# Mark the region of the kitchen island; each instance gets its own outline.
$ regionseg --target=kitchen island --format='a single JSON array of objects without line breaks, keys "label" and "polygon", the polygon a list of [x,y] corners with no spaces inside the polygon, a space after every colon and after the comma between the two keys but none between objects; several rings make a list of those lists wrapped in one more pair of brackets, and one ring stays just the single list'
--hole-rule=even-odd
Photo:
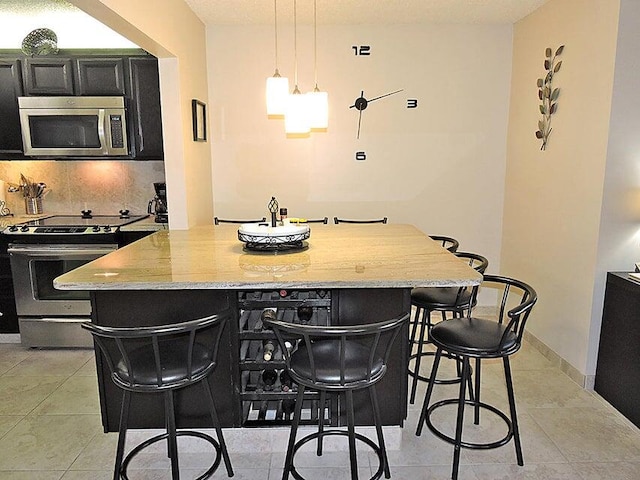
[{"label": "kitchen island", "polygon": [[[410,311],[410,288],[418,286],[472,286],[480,283],[481,275],[411,225],[358,225],[314,226],[302,250],[274,253],[246,251],[237,236],[237,226],[229,225],[195,227],[187,231],[160,231],[61,276],[54,281],[56,289],[91,290],[93,322],[101,325],[136,326],[176,323],[231,308],[236,314],[225,334],[218,367],[210,380],[221,420],[226,427],[286,423],[282,410],[282,401],[294,395],[274,385],[261,384],[260,373],[266,369],[282,369],[277,356],[270,362],[262,360],[261,349],[271,332],[255,330],[257,319],[265,307],[277,308],[279,318],[300,321],[296,314],[298,306],[312,307],[312,322],[323,324],[350,324],[381,321]],[[409,348],[406,336],[396,339],[388,373],[379,386],[383,423],[401,426],[406,416],[407,367]],[[106,431],[116,431],[120,394],[111,381],[102,357],[97,354],[97,363],[103,422]],[[179,426],[208,426],[206,411],[199,394],[186,388],[176,398]],[[153,428],[162,426],[162,405],[160,399],[132,398],[131,428]],[[367,397],[363,396],[356,404],[358,424],[372,424]],[[329,422],[339,425],[343,423],[341,403],[333,398]],[[309,397],[309,413],[313,416],[315,398]]]}]

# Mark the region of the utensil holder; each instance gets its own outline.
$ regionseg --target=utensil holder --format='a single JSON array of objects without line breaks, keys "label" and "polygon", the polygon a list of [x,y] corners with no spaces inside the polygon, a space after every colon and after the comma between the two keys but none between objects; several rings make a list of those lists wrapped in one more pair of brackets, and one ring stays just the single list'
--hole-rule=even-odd
[{"label": "utensil holder", "polygon": [[37,197],[35,198],[25,198],[25,206],[26,214],[31,215],[39,214],[43,213],[42,197]]}]

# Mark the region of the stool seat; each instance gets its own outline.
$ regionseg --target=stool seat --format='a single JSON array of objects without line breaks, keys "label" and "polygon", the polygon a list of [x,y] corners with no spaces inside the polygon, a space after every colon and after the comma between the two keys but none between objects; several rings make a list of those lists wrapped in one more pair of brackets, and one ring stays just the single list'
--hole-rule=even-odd
[{"label": "stool seat", "polygon": [[507,325],[484,319],[474,318],[455,318],[443,321],[433,326],[430,333],[431,340],[435,345],[444,349],[451,353],[466,355],[471,357],[480,356],[484,358],[500,357],[512,353],[513,349],[517,347],[517,336]]},{"label": "stool seat", "polygon": [[132,350],[129,354],[129,362],[133,366],[130,370],[122,359],[115,364],[113,373],[115,381],[126,387],[131,384],[135,385],[136,390],[150,389],[156,391],[161,384],[165,388],[175,388],[183,383],[194,382],[212,368],[209,348],[195,342],[193,346],[190,373],[185,367],[185,362],[188,356],[185,350],[174,345],[170,348],[159,347],[160,364],[164,367],[160,370],[160,378],[154,359],[153,347],[149,345]]},{"label": "stool seat", "polygon": [[[306,345],[301,346],[291,355],[290,372],[298,383],[309,383],[308,379],[315,379],[316,383],[322,384],[329,389],[333,386],[343,388],[348,385],[356,387],[358,383],[363,383],[363,386],[367,386],[374,382],[383,375],[385,367],[383,358],[375,357],[369,371],[370,349],[354,341],[345,341],[344,369],[341,369],[341,358],[336,353],[340,351],[340,342],[336,340],[315,341],[311,347],[312,352],[310,356]],[[310,358],[314,358],[315,368],[310,364]]]},{"label": "stool seat", "polygon": [[464,309],[470,302],[472,298],[472,290],[466,289],[461,291],[459,287],[418,287],[411,290],[411,299],[412,305],[430,309],[444,308],[454,306]]}]

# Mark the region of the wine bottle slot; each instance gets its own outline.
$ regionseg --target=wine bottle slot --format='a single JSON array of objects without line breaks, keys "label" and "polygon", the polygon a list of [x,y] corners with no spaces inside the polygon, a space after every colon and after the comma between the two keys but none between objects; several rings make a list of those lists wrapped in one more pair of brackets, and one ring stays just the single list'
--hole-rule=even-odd
[{"label": "wine bottle slot", "polygon": [[265,361],[270,361],[273,359],[276,348],[276,345],[274,341],[270,339],[263,341],[263,348],[262,352],[264,362]]},{"label": "wine bottle slot", "polygon": [[278,375],[275,370],[269,369],[265,369],[262,373],[262,381],[264,388],[264,390],[269,391],[273,390],[275,384],[278,377]]}]

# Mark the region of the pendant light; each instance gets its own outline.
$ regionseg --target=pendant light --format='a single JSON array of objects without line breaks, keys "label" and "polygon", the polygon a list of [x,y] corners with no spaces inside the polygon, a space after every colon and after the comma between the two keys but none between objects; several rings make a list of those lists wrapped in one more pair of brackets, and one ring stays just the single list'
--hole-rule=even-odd
[{"label": "pendant light", "polygon": [[317,75],[317,0],[314,0],[314,76],[315,86],[312,92],[307,93],[309,104],[309,116],[311,130],[326,130],[328,126],[328,93],[322,91],[318,88]]},{"label": "pendant light", "polygon": [[304,136],[310,133],[310,126],[309,121],[307,96],[302,94],[298,87],[297,56],[297,1],[294,0],[294,90],[288,97],[285,118],[285,131],[287,135]]},{"label": "pendant light", "polygon": [[266,95],[267,115],[280,117],[284,115],[286,108],[287,99],[289,91],[289,87],[288,78],[281,76],[278,69],[278,48],[277,25],[277,0],[274,0],[274,26],[275,48],[275,72],[273,76],[268,78],[266,82]]}]

